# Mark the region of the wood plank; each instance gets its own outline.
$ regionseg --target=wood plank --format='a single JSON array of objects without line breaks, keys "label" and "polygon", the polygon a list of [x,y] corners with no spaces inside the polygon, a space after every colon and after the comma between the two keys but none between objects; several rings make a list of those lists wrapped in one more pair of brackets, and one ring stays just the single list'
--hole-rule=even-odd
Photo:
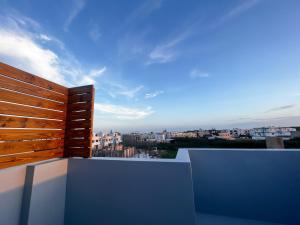
[{"label": "wood plank", "polygon": [[56,111],[52,111],[40,108],[34,108],[26,106],[12,104],[4,102],[0,102],[0,114],[6,114],[22,116],[37,117],[42,118],[57,119],[64,120],[65,118],[65,113],[63,112]]},{"label": "wood plank", "polygon": [[65,138],[68,139],[80,137],[89,137],[89,129],[85,129],[83,130],[68,130],[67,129]]},{"label": "wood plank", "polygon": [[95,93],[95,89],[93,85],[91,95],[91,100],[92,104],[91,107],[90,111],[91,110],[90,114],[91,126],[89,130],[90,134],[89,135],[89,142],[90,152],[87,154],[91,155],[88,157],[91,157],[92,153],[92,146],[93,132],[94,116],[94,103]]},{"label": "wood plank", "polygon": [[69,112],[73,111],[82,110],[90,110],[92,106],[91,102],[84,102],[84,103],[68,104],[68,110]]},{"label": "wood plank", "polygon": [[67,139],[66,138],[65,143],[69,148],[74,147],[89,147],[89,139]]},{"label": "wood plank", "polygon": [[0,129],[0,141],[19,140],[26,140],[41,139],[64,138],[64,130],[38,130],[20,129]]},{"label": "wood plank", "polygon": [[91,120],[84,120],[82,121],[68,121],[67,123],[67,127],[71,130],[77,128],[90,128],[91,126],[91,122],[92,124]]},{"label": "wood plank", "polygon": [[78,102],[86,102],[91,100],[91,94],[84,94],[82,95],[70,95],[68,101],[69,105],[70,104]]},{"label": "wood plank", "polygon": [[0,87],[3,88],[9,89],[15,91],[21,92],[26,94],[30,94],[31,95],[45,98],[57,101],[66,103],[67,101],[67,97],[66,95],[62,95],[45,89],[25,83],[15,80],[0,75]]},{"label": "wood plank", "polygon": [[3,101],[11,102],[16,103],[28,105],[32,106],[45,108],[58,110],[63,111],[65,111],[67,106],[66,104],[56,102],[48,100],[30,96],[19,93],[14,92],[2,89],[0,89],[0,100]]},{"label": "wood plank", "polygon": [[0,128],[44,128],[61,129],[65,129],[65,121],[43,120],[45,119],[24,118],[9,116],[4,116],[0,115]]},{"label": "wood plank", "polygon": [[64,149],[60,148],[62,149],[58,149],[50,150],[40,151],[28,153],[18,154],[10,156],[4,156],[0,157],[0,169],[29,163],[45,160],[53,158],[58,158],[63,157],[64,151]]},{"label": "wood plank", "polygon": [[79,87],[69,88],[69,96],[72,95],[80,94],[85,93],[91,93],[93,88],[93,85],[86,85],[88,86],[83,86]]},{"label": "wood plank", "polygon": [[65,153],[67,153],[66,157],[81,157],[88,158],[92,156],[92,149],[90,148],[86,148],[86,147],[84,148],[67,148]]},{"label": "wood plank", "polygon": [[2,74],[10,77],[16,79],[32,84],[42,87],[46,89],[58,92],[63,94],[66,95],[68,94],[68,88],[65,87],[56,83],[52,82],[40,77],[26,72],[8,65],[0,62],[0,73]]},{"label": "wood plank", "polygon": [[50,140],[32,141],[28,141],[8,142],[0,142],[0,155],[4,155],[32,151],[37,151],[54,149],[59,148],[63,148],[64,144],[64,140],[63,139],[60,139],[56,140]]},{"label": "wood plank", "polygon": [[70,113],[67,117],[67,120],[73,121],[71,120],[86,119],[90,119],[91,117],[91,111],[84,111],[82,112],[72,112],[70,116]]}]

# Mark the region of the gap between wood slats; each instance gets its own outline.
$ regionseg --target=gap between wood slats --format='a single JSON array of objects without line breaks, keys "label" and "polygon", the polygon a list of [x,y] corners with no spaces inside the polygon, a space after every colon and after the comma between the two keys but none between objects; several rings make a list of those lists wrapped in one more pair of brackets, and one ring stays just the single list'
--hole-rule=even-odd
[{"label": "gap between wood slats", "polygon": [[30,84],[19,81],[0,75],[0,87],[3,88],[19,92],[49,99],[61,102],[66,103],[67,99],[67,96],[56,93]]},{"label": "gap between wood slats", "polygon": [[65,118],[65,113],[63,112],[55,111],[39,108],[33,108],[29,106],[26,106],[8,103],[4,102],[0,102],[0,114],[6,114],[22,116],[26,116],[44,118],[57,119],[64,120]]},{"label": "gap between wood slats", "polygon": [[66,95],[68,94],[68,89],[65,87],[59,84],[49,81],[45,79],[29,73],[13,67],[3,63],[0,63],[0,73],[1,73],[12,78],[20,80],[24,82],[30,83],[30,84],[38,86],[61,94]]},{"label": "gap between wood slats", "polygon": [[60,138],[63,139],[64,137],[64,130],[36,130],[18,129],[0,129],[0,141],[20,140],[24,140],[43,139]]},{"label": "gap between wood slats", "polygon": [[2,101],[13,102],[15,103],[28,105],[38,107],[52,109],[56,110],[65,111],[67,106],[66,104],[61,103],[52,101],[47,99],[35,97],[35,96],[26,95],[22,93],[16,92],[6,89],[7,90],[3,89],[0,88],[0,100]]},{"label": "gap between wood slats", "polygon": [[27,118],[10,116],[2,115],[0,115],[0,128],[41,128],[60,129],[65,129],[65,121],[46,120],[44,119]]},{"label": "gap between wood slats", "polygon": [[47,150],[43,151],[33,152],[18,154],[11,156],[4,156],[0,157],[0,169],[19,165],[29,163],[45,160],[53,158],[56,158],[63,157],[64,153],[64,149],[62,147],[61,149]]},{"label": "gap between wood slats", "polygon": [[4,142],[0,143],[0,155],[4,155],[32,151],[37,151],[55,149],[60,147],[61,149],[64,145],[64,140],[62,139],[56,139],[54,140],[50,140],[32,141],[28,141],[8,142]]}]

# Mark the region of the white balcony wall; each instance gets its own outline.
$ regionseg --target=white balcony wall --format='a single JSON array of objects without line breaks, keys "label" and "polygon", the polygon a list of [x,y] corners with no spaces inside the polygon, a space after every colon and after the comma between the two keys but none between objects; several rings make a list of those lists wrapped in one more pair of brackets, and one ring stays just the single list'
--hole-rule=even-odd
[{"label": "white balcony wall", "polygon": [[201,213],[256,220],[293,225],[300,225],[300,150],[243,150],[214,149],[199,149],[189,151],[192,167],[196,209]]},{"label": "white balcony wall", "polygon": [[100,159],[70,159],[69,163],[67,189],[65,225],[122,225],[184,225],[195,225],[195,212],[192,185],[192,180],[190,166],[189,162],[170,160],[149,160],[127,159],[113,159],[104,158]]}]

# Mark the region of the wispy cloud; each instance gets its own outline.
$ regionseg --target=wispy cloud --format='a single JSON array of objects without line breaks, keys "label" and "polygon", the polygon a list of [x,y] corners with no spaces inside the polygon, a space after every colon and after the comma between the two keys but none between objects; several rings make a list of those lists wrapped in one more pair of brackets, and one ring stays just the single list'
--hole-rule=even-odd
[{"label": "wispy cloud", "polygon": [[195,69],[191,70],[189,76],[191,76],[189,77],[193,79],[202,78],[206,78],[210,77],[210,74],[202,71],[198,69]]},{"label": "wispy cloud", "polygon": [[216,21],[211,27],[214,28],[219,26],[239,16],[252,8],[264,0],[243,0],[243,1],[231,9],[225,14]]},{"label": "wispy cloud", "polygon": [[167,63],[173,61],[176,57],[176,52],[173,48],[178,44],[185,40],[190,34],[191,33],[187,30],[185,30],[180,33],[173,38],[166,42],[162,44],[158,45],[149,53],[147,63],[146,61],[146,65],[149,65],[157,63],[163,64],[161,63]]},{"label": "wispy cloud", "polygon": [[102,36],[102,32],[101,34],[100,29],[98,25],[97,24],[93,24],[90,29],[88,35],[89,33],[89,37],[95,42],[97,42],[100,38]]},{"label": "wispy cloud", "polygon": [[84,8],[86,4],[86,0],[73,0],[72,3],[71,10],[64,24],[64,27],[63,27],[65,31],[68,31],[69,27],[73,21],[79,14]]},{"label": "wispy cloud", "polygon": [[39,37],[40,39],[46,42],[48,42],[52,40],[51,37],[47,36],[49,35],[44,34],[40,34]]},{"label": "wispy cloud", "polygon": [[164,93],[164,91],[154,91],[156,92],[146,93],[145,95],[145,99],[148,99],[158,97],[156,96],[160,95]]},{"label": "wispy cloud", "polygon": [[119,83],[115,81],[107,80],[103,80],[102,83],[103,84],[101,88],[103,91],[107,93],[110,97],[115,98],[119,96],[122,96],[130,99],[135,98],[144,87],[143,85],[135,86],[136,87],[127,86],[123,84]]},{"label": "wispy cloud", "polygon": [[102,103],[97,102],[99,103],[95,103],[95,110],[98,111],[112,115],[119,119],[135,120],[139,119],[143,119],[149,116],[154,113],[154,112],[151,107],[148,107],[144,109],[133,108],[110,104]]},{"label": "wispy cloud", "polygon": [[144,87],[145,86],[141,85],[139,86],[138,86],[134,88],[130,89],[126,89],[118,91],[117,90],[117,94],[125,96],[129,98],[134,98],[138,92],[140,92]]},{"label": "wispy cloud", "polygon": [[96,78],[98,78],[104,74],[106,70],[106,67],[102,67],[104,68],[96,69],[91,70],[89,74],[83,76],[81,80],[77,83],[80,85],[96,84]]},{"label": "wispy cloud", "polygon": [[142,1],[142,3],[129,14],[123,24],[123,29],[126,29],[133,24],[135,24],[151,14],[153,12],[161,7],[162,0],[144,0],[146,1]]},{"label": "wispy cloud", "polygon": [[266,113],[280,111],[292,108],[293,108],[297,105],[291,104],[287,105],[285,105],[273,108],[270,109],[266,111]]}]

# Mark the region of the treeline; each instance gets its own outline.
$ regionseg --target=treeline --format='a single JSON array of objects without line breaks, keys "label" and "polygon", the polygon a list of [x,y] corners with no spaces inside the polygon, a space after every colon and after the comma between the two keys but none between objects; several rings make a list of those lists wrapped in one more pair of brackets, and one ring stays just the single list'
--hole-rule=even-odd
[{"label": "treeline", "polygon": [[[218,139],[210,140],[206,138],[176,138],[169,143],[142,142],[129,145],[127,146],[135,146],[136,148],[147,149],[152,149],[156,147],[159,150],[163,150],[176,151],[180,148],[246,148],[250,149],[261,148],[266,148],[266,144],[265,140],[240,139],[232,140],[228,140]],[[300,138],[298,139],[288,140],[284,141],[285,148],[296,148],[300,149]]]},{"label": "treeline", "polygon": [[[227,140],[219,139],[209,140],[205,138],[176,138],[170,143],[158,143],[157,146],[159,149],[174,150],[178,149],[179,148],[246,148],[250,149],[261,148],[266,148],[266,144],[265,140],[240,139],[232,140]],[[287,140],[284,141],[285,148],[296,148],[300,149],[300,138],[297,139]]]},{"label": "treeline", "polygon": [[218,139],[210,140],[206,138],[176,138],[170,143],[158,143],[157,145],[158,149],[174,150],[178,150],[178,148],[252,148],[250,149],[257,148],[266,148],[266,144],[265,141],[259,140],[237,139],[239,140],[228,140]]}]

